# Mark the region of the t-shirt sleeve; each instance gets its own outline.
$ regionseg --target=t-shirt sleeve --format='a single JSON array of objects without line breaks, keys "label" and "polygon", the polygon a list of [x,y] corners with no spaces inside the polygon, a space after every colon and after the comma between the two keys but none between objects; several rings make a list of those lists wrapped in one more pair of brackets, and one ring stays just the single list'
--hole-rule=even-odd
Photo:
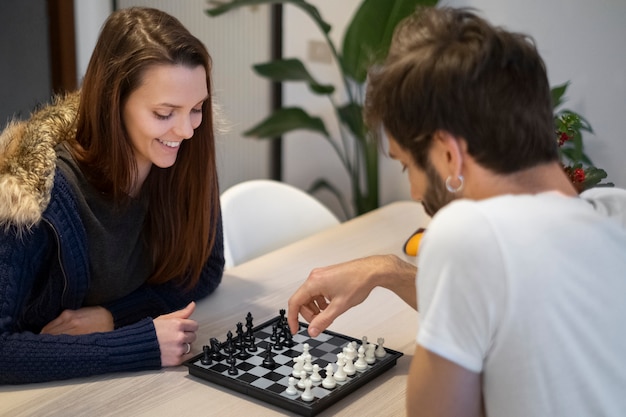
[{"label": "t-shirt sleeve", "polygon": [[498,238],[493,231],[488,220],[474,202],[460,200],[450,204],[435,216],[424,236],[419,255],[417,282],[420,320],[417,342],[428,350],[474,372],[482,372],[483,361],[491,348],[502,316],[506,298],[505,272]]}]

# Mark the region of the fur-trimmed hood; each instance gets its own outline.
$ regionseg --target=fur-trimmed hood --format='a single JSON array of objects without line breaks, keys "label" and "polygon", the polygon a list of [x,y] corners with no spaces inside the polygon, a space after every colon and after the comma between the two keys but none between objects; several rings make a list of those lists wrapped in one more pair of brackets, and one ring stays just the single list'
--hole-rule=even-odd
[{"label": "fur-trimmed hood", "polygon": [[0,227],[7,227],[13,225],[19,228],[29,228],[38,223],[49,202],[56,168],[56,156],[54,148],[57,144],[75,136],[76,130],[76,120],[79,98],[79,93],[75,92],[65,96],[55,98],[52,103],[34,112],[27,121],[11,121],[0,135]]}]

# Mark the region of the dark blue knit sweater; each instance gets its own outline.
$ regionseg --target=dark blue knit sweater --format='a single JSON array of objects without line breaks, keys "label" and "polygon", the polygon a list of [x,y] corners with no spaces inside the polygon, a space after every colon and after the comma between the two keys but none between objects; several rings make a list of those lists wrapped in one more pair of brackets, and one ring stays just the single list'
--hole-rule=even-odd
[{"label": "dark blue knit sweater", "polygon": [[0,384],[14,384],[64,379],[114,372],[160,369],[160,351],[152,318],[185,307],[191,300],[198,300],[213,292],[221,280],[224,264],[222,227],[219,221],[215,247],[203,270],[199,284],[188,292],[171,282],[157,286],[145,285],[127,296],[105,306],[114,316],[116,331],[76,336],[39,334],[42,327],[55,318],[65,309],[77,309],[81,307],[89,284],[89,263],[87,255],[85,232],[79,217],[71,187],[61,173],[57,171],[49,205],[43,214],[43,220],[30,230],[16,233],[16,229],[0,230]]}]

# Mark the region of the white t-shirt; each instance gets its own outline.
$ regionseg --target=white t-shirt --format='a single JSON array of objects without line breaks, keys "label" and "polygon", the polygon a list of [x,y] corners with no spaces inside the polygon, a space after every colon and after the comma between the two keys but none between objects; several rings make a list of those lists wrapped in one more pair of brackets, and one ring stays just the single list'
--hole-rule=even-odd
[{"label": "white t-shirt", "polygon": [[423,347],[471,371],[483,374],[483,391],[487,416],[626,416],[626,227],[626,191],[612,188],[583,194],[580,198],[566,197],[557,193],[498,197],[480,201],[459,200],[448,205],[434,217],[423,239],[418,260],[418,303],[421,320],[417,340]]}]

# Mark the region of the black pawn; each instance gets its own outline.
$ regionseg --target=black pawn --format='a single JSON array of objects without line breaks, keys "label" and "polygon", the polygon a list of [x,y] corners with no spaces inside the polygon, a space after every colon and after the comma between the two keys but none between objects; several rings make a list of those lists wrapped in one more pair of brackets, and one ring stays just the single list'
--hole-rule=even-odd
[{"label": "black pawn", "polygon": [[293,340],[293,337],[289,329],[286,329],[285,333],[284,331],[284,339],[282,343],[285,347],[293,347],[295,344]]},{"label": "black pawn", "polygon": [[272,345],[268,343],[267,348],[263,362],[262,362],[265,367],[272,369],[276,367],[276,363],[273,357],[272,352]]},{"label": "black pawn", "polygon": [[201,363],[204,365],[210,365],[212,362],[210,354],[210,348],[208,345],[204,345],[203,348],[203,356],[201,360]]},{"label": "black pawn", "polygon": [[246,349],[245,343],[242,343],[239,347],[239,351],[236,356],[238,358],[243,360],[247,358],[248,356]]},{"label": "black pawn", "polygon": [[276,341],[278,337],[278,324],[277,322],[272,325],[272,333],[269,340]]},{"label": "black pawn", "polygon": [[235,361],[233,361],[230,365],[229,369],[228,370],[228,374],[231,375],[238,375],[239,372],[235,365]]},{"label": "black pawn", "polygon": [[234,355],[234,351],[230,351],[226,360],[227,363],[231,364],[231,365],[236,363],[236,359]]}]

